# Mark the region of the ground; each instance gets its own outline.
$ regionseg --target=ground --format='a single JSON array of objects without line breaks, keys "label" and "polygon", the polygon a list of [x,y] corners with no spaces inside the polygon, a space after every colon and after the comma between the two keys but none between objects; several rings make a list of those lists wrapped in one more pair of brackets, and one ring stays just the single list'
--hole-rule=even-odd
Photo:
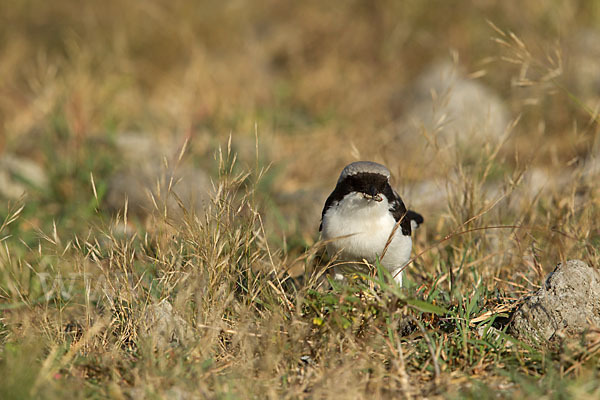
[{"label": "ground", "polygon": [[[562,260],[579,259],[596,268],[599,260],[598,109],[600,94],[600,6],[594,1],[489,2],[352,1],[348,2],[208,1],[81,2],[27,0],[0,3],[0,377],[0,398],[513,398],[590,398],[600,393],[598,330],[592,326],[583,334],[535,344],[514,339],[506,330],[510,314]],[[321,207],[344,165],[360,159],[385,163],[407,205],[425,216],[425,224],[414,234],[413,261],[406,269],[404,288],[389,285],[381,269],[340,286],[326,279],[334,259],[325,256],[318,232]]]}]

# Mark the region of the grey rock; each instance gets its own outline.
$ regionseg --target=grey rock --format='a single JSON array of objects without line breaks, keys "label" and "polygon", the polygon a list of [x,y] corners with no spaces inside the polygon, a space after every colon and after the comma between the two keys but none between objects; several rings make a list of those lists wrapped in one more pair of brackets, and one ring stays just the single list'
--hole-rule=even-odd
[{"label": "grey rock", "polygon": [[[455,147],[472,148],[477,145],[481,145],[492,139],[501,137],[509,124],[510,114],[507,107],[499,95],[479,81],[467,78],[454,63],[446,61],[434,64],[418,77],[411,93],[407,95],[405,103],[410,105],[400,121],[399,126],[400,141],[411,144],[433,144],[442,149]],[[423,130],[426,135],[420,135]]]},{"label": "grey rock", "polygon": [[[555,191],[565,187],[575,178],[572,170],[566,170],[562,172],[552,171],[537,167],[533,167],[524,172],[514,187],[508,186],[504,179],[495,179],[485,183],[476,195],[478,200],[483,200],[489,204],[499,201],[495,208],[519,212],[525,208],[529,208],[534,200],[542,195],[548,195]],[[428,179],[408,185],[399,193],[408,199],[414,209],[439,209],[445,207],[452,201],[463,196],[462,186],[463,188],[462,178],[456,174],[450,172],[442,178],[434,179]]]},{"label": "grey rock", "polygon": [[121,156],[125,159],[132,162],[145,162],[150,159],[167,155],[175,150],[175,148],[167,143],[160,143],[154,138],[152,136],[134,132],[127,132],[116,135],[115,144]]},{"label": "grey rock", "polygon": [[172,160],[177,154],[177,148],[167,143],[163,143],[150,136],[137,133],[124,133],[117,136],[116,141],[116,146],[124,165],[109,179],[104,205],[109,211],[114,212],[123,211],[127,202],[128,214],[142,218],[156,211],[163,213],[165,209],[170,217],[179,218],[184,214],[179,201],[185,210],[190,211],[201,212],[206,204],[210,199],[212,188],[211,180],[207,173],[200,169],[182,162],[175,166],[165,164],[165,160]]},{"label": "grey rock", "polygon": [[584,179],[591,179],[594,183],[598,180],[598,175],[600,175],[600,156],[596,154],[600,153],[596,150],[595,154],[590,155],[585,161],[583,168],[582,174]]},{"label": "grey rock", "polygon": [[440,179],[430,179],[415,183],[411,185],[407,185],[403,190],[399,191],[400,195],[410,203],[409,209],[410,208],[417,210],[425,210],[440,209],[447,206],[450,196],[447,182],[448,178],[446,176],[446,182],[444,182]]},{"label": "grey rock", "polygon": [[181,200],[181,204],[185,210],[199,212],[210,199],[212,191],[212,186],[209,176],[202,170],[186,166],[171,170],[167,170],[163,167],[158,165],[145,165],[136,169],[129,167],[118,172],[109,180],[106,198],[106,206],[111,211],[123,210],[126,200],[128,205],[128,214],[143,217],[155,211],[163,212],[165,206],[170,217],[181,217],[182,210],[177,199]]},{"label": "grey rock", "polygon": [[591,326],[600,326],[600,272],[579,260],[570,260],[566,262],[558,264],[552,273],[548,275],[544,284],[534,295],[526,299],[523,305],[515,312],[510,327],[509,332],[518,338],[531,343],[543,343],[556,337],[576,335],[581,333]]},{"label": "grey rock", "polygon": [[567,42],[567,46],[565,50],[568,55],[566,69],[569,85],[576,95],[591,106],[600,99],[600,31],[593,29],[582,29],[575,33]]},{"label": "grey rock", "polygon": [[143,321],[144,325],[140,333],[144,337],[149,337],[155,344],[158,349],[165,349],[172,344],[176,343],[184,344],[193,339],[193,333],[192,329],[184,319],[175,313],[171,304],[166,300],[159,303],[151,305],[146,309],[145,315]]},{"label": "grey rock", "polygon": [[203,397],[198,394],[192,393],[186,390],[176,386],[175,386],[165,391],[165,397],[169,399],[176,400],[200,399]]},{"label": "grey rock", "polygon": [[47,189],[48,185],[48,178],[42,167],[33,161],[28,159],[19,157],[9,154],[5,154],[0,157],[0,196],[9,199],[14,200],[19,198],[27,193],[32,188],[43,190]]},{"label": "grey rock", "polygon": [[562,190],[567,187],[574,177],[573,171],[568,170],[558,171],[552,171],[539,167],[532,167],[523,173],[517,185],[511,190],[505,187],[503,183],[497,183],[490,191],[491,198],[498,198],[508,191],[508,195],[497,206],[511,210],[517,213],[524,209],[530,208],[533,202],[537,199],[550,197],[553,193]]},{"label": "grey rock", "polygon": [[156,389],[151,384],[143,385],[142,385],[131,388],[128,392],[130,398],[135,400],[140,399],[150,399],[161,398],[173,400],[181,400],[204,399],[208,398],[206,393],[199,394],[188,391],[177,386],[174,386],[164,391]]},{"label": "grey rock", "polygon": [[232,147],[232,151],[236,156],[237,163],[239,163],[243,166],[253,168],[255,165],[258,157],[258,161],[271,159],[273,151],[271,147],[271,142],[267,140],[259,140],[257,144],[255,137],[253,137],[240,135],[235,137],[232,141],[231,145]]}]

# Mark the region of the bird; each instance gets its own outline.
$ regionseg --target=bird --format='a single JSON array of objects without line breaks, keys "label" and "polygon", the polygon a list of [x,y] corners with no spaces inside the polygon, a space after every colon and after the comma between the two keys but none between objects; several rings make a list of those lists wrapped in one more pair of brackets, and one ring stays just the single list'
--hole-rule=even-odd
[{"label": "bird", "polygon": [[424,222],[423,215],[407,209],[401,198],[389,183],[391,173],[384,165],[370,161],[357,161],[346,166],[342,171],[334,189],[325,201],[319,230],[326,245],[326,250],[330,257],[337,256],[342,263],[334,267],[334,279],[343,281],[348,273],[364,270],[364,260],[373,266],[378,260],[382,266],[388,270],[398,285],[402,286],[402,270],[410,259],[412,248],[411,232]]}]

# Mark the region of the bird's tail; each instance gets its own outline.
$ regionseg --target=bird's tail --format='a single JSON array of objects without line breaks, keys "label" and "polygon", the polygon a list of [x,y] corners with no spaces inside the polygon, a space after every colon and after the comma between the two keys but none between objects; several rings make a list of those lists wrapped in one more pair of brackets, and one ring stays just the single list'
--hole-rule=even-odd
[{"label": "bird's tail", "polygon": [[424,221],[424,219],[422,215],[412,210],[408,210],[405,217],[409,220],[411,224],[411,228],[414,229],[418,228]]}]

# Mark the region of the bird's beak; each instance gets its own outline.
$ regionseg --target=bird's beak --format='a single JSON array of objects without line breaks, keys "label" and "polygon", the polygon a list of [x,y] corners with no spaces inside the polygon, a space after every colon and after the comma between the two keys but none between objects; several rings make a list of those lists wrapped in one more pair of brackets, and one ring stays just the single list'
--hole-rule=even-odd
[{"label": "bird's beak", "polygon": [[369,190],[369,193],[364,193],[364,197],[368,199],[380,202],[383,200],[381,196],[381,194],[377,193],[377,190],[373,187],[372,186]]}]

